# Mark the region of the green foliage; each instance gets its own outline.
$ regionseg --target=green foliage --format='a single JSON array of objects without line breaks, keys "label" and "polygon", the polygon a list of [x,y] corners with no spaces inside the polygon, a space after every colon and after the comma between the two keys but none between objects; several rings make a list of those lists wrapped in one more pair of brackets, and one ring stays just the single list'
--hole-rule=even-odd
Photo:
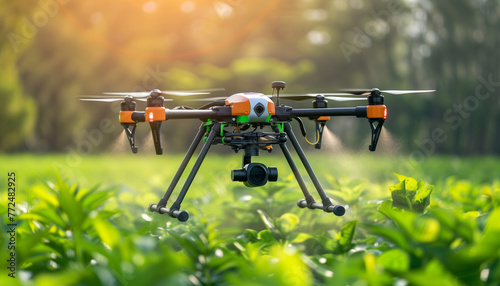
[{"label": "green foliage", "polygon": [[434,186],[428,184],[422,181],[417,182],[415,179],[401,175],[395,174],[400,181],[400,183],[389,188],[391,192],[392,198],[392,206],[402,209],[408,210],[419,213],[423,213],[430,202],[430,196]]},{"label": "green foliage", "polygon": [[[16,206],[17,215],[18,270],[24,274],[15,281],[21,285],[243,285],[390,285],[404,283],[411,285],[425,285],[430,281],[444,285],[497,285],[500,281],[500,210],[498,206],[500,187],[499,181],[477,183],[464,177],[460,180],[438,174],[429,174],[436,185],[432,190],[433,198],[423,213],[395,207],[387,195],[393,181],[369,181],[342,176],[335,179],[329,175],[325,185],[334,200],[348,205],[346,215],[340,218],[320,211],[296,208],[295,203],[301,195],[293,179],[285,175],[278,182],[258,188],[243,188],[224,180],[222,176],[200,176],[193,184],[184,206],[191,214],[190,221],[182,223],[159,214],[146,212],[146,205],[163,193],[162,187],[174,173],[164,173],[165,181],[157,180],[152,171],[162,170],[163,160],[148,159],[142,170],[135,170],[135,177],[149,175],[151,180],[145,188],[143,180],[135,185],[126,178],[117,180],[129,187],[112,180],[113,166],[127,165],[136,161],[117,157],[95,157],[103,168],[96,168],[96,163],[89,157],[78,170],[95,181],[108,181],[106,185],[85,188],[69,183],[70,179],[55,178],[43,169],[38,178],[27,168],[19,177],[30,187],[28,192],[20,192]],[[212,157],[205,164],[217,175],[232,165],[226,157]],[[414,199],[420,186],[427,186],[407,177],[399,176],[398,189],[414,193]],[[1,192],[0,201],[4,205],[6,196]],[[26,163],[28,158],[17,157],[18,161]],[[44,163],[43,159],[37,158],[37,163]]]},{"label": "green foliage", "polygon": [[[0,12],[1,23],[0,28],[0,33],[2,36],[0,40],[0,61],[2,64],[2,71],[0,74],[0,128],[3,134],[0,143],[0,150],[22,149],[18,147],[24,147],[25,139],[29,136],[33,129],[37,112],[34,99],[27,95],[22,83],[21,77],[17,63],[17,59],[22,55],[30,41],[22,35],[20,25],[21,23],[20,18],[23,10],[28,13],[32,11],[31,5],[25,5],[21,3],[5,3],[8,1],[1,1],[0,5],[5,8]],[[12,12],[4,7],[11,4]]]}]

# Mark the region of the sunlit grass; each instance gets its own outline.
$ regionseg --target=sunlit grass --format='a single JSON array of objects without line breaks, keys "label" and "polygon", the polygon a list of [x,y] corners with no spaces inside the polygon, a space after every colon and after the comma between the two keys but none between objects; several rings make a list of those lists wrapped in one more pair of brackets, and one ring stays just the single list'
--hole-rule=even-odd
[{"label": "sunlit grass", "polygon": [[[375,285],[391,283],[396,279],[417,284],[425,279],[439,279],[440,283],[460,282],[467,284],[481,281],[494,285],[500,245],[495,237],[500,231],[495,223],[499,216],[498,208],[500,200],[499,159],[492,157],[465,158],[451,157],[429,157],[418,164],[408,158],[366,153],[338,154],[308,150],[309,159],[328,195],[337,203],[346,205],[347,211],[341,218],[318,210],[300,209],[295,204],[302,194],[284,158],[278,153],[256,157],[252,160],[279,168],[279,180],[257,188],[249,188],[230,179],[230,170],[241,167],[241,155],[208,154],[182,205],[191,215],[189,222],[181,223],[165,215],[147,212],[147,205],[158,202],[168,186],[182,159],[182,155],[168,154],[162,156],[121,154],[72,157],[64,154],[42,155],[0,155],[0,173],[14,171],[17,175],[16,205],[18,228],[18,255],[24,259],[17,266],[25,275],[24,282],[31,280],[39,284],[98,284],[151,283],[211,285],[236,284],[251,281],[255,284],[292,285],[369,283]],[[400,181],[392,172],[400,173],[402,162],[411,166],[405,174],[434,185],[429,205],[423,215],[391,208],[391,187]],[[319,200],[310,181],[300,165],[309,190]],[[184,174],[169,203],[174,200],[188,174]],[[0,190],[0,204],[7,205],[5,190]],[[176,265],[165,272],[160,269],[175,260]],[[137,279],[144,276],[149,277],[147,282]]]}]

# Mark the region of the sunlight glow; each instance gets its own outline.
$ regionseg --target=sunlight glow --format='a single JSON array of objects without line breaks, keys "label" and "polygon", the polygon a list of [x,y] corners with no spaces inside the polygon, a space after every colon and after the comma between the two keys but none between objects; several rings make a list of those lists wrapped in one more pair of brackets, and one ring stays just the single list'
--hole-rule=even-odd
[{"label": "sunlight glow", "polygon": [[321,45],[329,43],[331,39],[330,34],[324,31],[315,30],[311,30],[307,35],[308,40],[311,44],[316,45]]},{"label": "sunlight glow", "polygon": [[226,3],[221,1],[218,1],[214,3],[214,7],[216,12],[221,19],[225,19],[230,18],[233,14],[234,11],[232,6]]},{"label": "sunlight glow", "polygon": [[196,7],[196,4],[194,2],[190,1],[186,1],[181,5],[180,10],[184,13],[190,13],[194,11]]},{"label": "sunlight glow", "polygon": [[150,14],[156,12],[157,8],[157,3],[154,1],[149,1],[144,4],[142,8],[144,12]]}]

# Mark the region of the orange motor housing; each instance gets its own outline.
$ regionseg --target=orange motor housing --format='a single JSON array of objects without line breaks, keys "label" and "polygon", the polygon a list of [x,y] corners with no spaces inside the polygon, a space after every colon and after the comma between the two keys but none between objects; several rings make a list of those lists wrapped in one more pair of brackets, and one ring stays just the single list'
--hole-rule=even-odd
[{"label": "orange motor housing", "polygon": [[120,111],[119,116],[119,121],[122,123],[137,123],[133,120],[132,119],[132,113],[133,115],[134,111]]},{"label": "orange motor housing", "polygon": [[384,105],[368,105],[367,108],[367,118],[381,118],[386,119],[387,117],[387,107]]},{"label": "orange motor housing", "polygon": [[147,107],[145,110],[145,115],[146,121],[150,122],[161,121],[165,121],[166,119],[166,109],[163,107]]}]

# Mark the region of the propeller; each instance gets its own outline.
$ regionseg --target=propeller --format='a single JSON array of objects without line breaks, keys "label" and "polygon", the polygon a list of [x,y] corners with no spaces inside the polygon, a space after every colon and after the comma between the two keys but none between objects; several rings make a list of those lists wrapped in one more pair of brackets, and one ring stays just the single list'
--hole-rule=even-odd
[{"label": "propeller", "polygon": [[213,97],[201,98],[187,99],[190,101],[214,101],[226,99],[229,97],[226,96],[224,97]]},{"label": "propeller", "polygon": [[[95,98],[80,98],[79,100],[83,101],[102,102],[109,102],[124,101],[125,99],[126,98],[122,97],[104,98],[93,97]],[[132,101],[133,100],[137,100],[146,102],[148,100],[145,98],[134,98],[130,97]],[[173,99],[164,99],[164,101],[173,101]]]},{"label": "propeller", "polygon": [[[374,91],[379,91],[380,93],[384,93],[388,94],[397,95],[409,94],[424,93],[434,92],[436,90],[379,90],[378,88],[375,88],[371,89],[341,89],[338,91],[345,93],[349,95],[369,95]],[[329,94],[331,93],[323,93],[326,95],[331,95]],[[337,95],[335,94],[331,94],[332,95]]]},{"label": "propeller", "polygon": [[[182,97],[186,96],[199,95],[205,95],[215,91],[223,91],[226,89],[220,88],[213,88],[211,89],[190,90],[184,91],[161,91],[157,89],[154,89],[149,92],[102,92],[106,95],[90,95],[82,96],[86,98],[80,98],[80,100],[85,101],[108,102],[112,102],[124,100],[128,99],[133,100],[143,101],[147,101],[146,98],[150,96],[155,97],[162,95],[178,96]],[[173,99],[168,98],[164,98],[164,101],[173,101]]]},{"label": "propeller", "polygon": [[[366,100],[366,97],[361,98],[347,97],[340,97],[343,96],[351,96],[351,94],[349,93],[309,93],[307,94],[285,94],[279,95],[280,99],[286,99],[290,100],[299,101],[316,98],[319,94],[319,96],[324,96],[324,98],[329,100],[338,101],[345,101],[362,100]],[[336,95],[334,96],[325,96],[326,95]],[[272,97],[272,94],[267,96]]]},{"label": "propeller", "polygon": [[120,96],[131,95],[135,97],[135,98],[142,97],[147,97],[153,94],[163,95],[178,96],[204,95],[209,94],[212,92],[221,91],[225,91],[225,89],[223,88],[214,88],[210,89],[191,90],[183,91],[176,91],[172,90],[168,91],[161,91],[157,89],[153,89],[152,91],[148,92],[103,92],[103,94],[110,95]]},{"label": "propeller", "polygon": [[[325,99],[336,101],[366,100],[368,95],[372,95],[377,96],[384,93],[386,94],[399,95],[408,94],[427,93],[436,91],[434,90],[380,90],[376,88],[371,89],[342,89],[338,92],[330,93],[319,93],[297,94],[281,94],[279,98],[299,101],[314,98],[319,95],[325,96]],[[352,97],[354,96],[365,96],[363,97]]]},{"label": "propeller", "polygon": [[123,98],[81,98],[78,100],[85,101],[103,102],[108,102],[123,101]]},{"label": "propeller", "polygon": [[[296,101],[300,101],[309,99],[313,99],[317,97],[317,95],[323,95],[321,94],[316,94],[310,93],[312,94],[286,94],[280,95],[280,98],[292,100]],[[362,100],[366,100],[366,97],[360,98],[349,97],[329,96],[325,96],[325,99],[327,99],[335,101],[347,101]],[[213,101],[225,99],[228,97],[208,97],[206,98],[202,98],[190,99],[188,100],[195,101]],[[349,96],[352,94],[346,93],[328,93],[331,94]],[[273,98],[273,95],[263,95],[269,97]]]}]

